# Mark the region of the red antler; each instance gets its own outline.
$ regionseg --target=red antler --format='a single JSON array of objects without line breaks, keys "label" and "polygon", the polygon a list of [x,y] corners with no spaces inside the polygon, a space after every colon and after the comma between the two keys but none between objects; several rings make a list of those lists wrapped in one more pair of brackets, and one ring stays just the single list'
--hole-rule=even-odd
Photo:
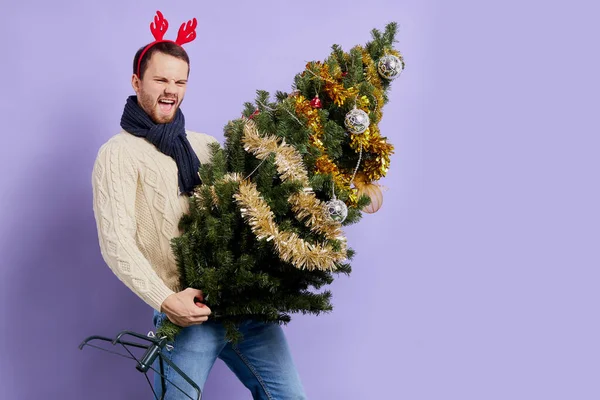
[{"label": "red antler", "polygon": [[196,32],[195,30],[197,26],[197,22],[196,17],[186,23],[183,23],[180,27],[176,41],[177,44],[182,45],[189,42],[193,41],[196,37]]},{"label": "red antler", "polygon": [[161,41],[168,28],[168,21],[165,19],[160,11],[157,11],[156,15],[154,18],[154,22],[150,24],[150,29],[156,41]]}]

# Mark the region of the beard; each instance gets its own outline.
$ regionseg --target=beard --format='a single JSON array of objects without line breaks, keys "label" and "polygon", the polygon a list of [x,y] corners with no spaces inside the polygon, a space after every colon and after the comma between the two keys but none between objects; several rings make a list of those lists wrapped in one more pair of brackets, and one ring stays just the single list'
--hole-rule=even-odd
[{"label": "beard", "polygon": [[[168,96],[162,95],[156,100],[149,94],[141,92],[138,98],[138,102],[140,106],[148,115],[153,122],[157,124],[163,124],[170,123],[175,117],[177,111],[181,103],[177,98],[177,96]],[[159,102],[160,99],[174,100],[174,104],[167,110],[163,110]]]}]

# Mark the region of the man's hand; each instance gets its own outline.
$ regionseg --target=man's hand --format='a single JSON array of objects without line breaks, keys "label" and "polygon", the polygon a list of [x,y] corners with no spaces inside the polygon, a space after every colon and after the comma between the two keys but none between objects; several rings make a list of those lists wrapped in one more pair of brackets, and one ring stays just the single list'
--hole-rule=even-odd
[{"label": "man's hand", "polygon": [[201,301],[204,301],[202,290],[188,288],[180,292],[172,294],[165,299],[161,306],[161,311],[166,314],[170,321],[179,326],[184,327],[204,323],[212,312],[209,307],[201,303],[195,303],[194,299],[197,298]]}]

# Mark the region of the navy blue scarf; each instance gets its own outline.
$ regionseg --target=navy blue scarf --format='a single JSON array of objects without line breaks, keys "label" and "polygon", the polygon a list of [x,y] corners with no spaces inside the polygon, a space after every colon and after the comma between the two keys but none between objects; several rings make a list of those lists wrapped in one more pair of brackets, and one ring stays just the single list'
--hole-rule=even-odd
[{"label": "navy blue scarf", "polygon": [[177,165],[178,171],[178,180],[181,193],[191,194],[195,186],[201,183],[198,173],[200,166],[200,162],[188,140],[185,129],[185,120],[183,114],[180,109],[177,109],[175,117],[170,123],[162,124],[157,124],[153,122],[145,111],[138,105],[137,96],[133,95],[128,97],[121,119],[120,125],[125,131],[138,137],[144,138],[155,146],[159,151],[173,158]]}]

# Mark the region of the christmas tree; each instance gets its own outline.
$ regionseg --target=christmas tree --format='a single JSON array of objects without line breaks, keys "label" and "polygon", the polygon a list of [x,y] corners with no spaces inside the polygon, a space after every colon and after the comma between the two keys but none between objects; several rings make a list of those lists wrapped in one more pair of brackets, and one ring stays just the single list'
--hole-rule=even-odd
[{"label": "christmas tree", "polygon": [[[317,314],[332,310],[330,290],[318,291],[333,281],[335,274],[350,274],[353,251],[347,244],[340,227],[358,222],[363,210],[374,211],[372,202],[380,203],[381,197],[376,182],[387,174],[393,147],[379,131],[378,126],[392,81],[404,68],[403,58],[393,46],[398,24],[390,22],[383,32],[372,30],[372,40],[364,46],[356,46],[346,53],[336,44],[327,60],[308,62],[304,71],[295,76],[291,93],[277,92],[273,101],[267,91],[257,91],[256,101],[246,103],[241,118],[229,122],[225,127],[224,149],[216,144],[211,147],[212,162],[201,167],[202,182],[190,199],[190,211],[179,223],[184,234],[173,240],[173,248],[181,273],[181,286],[201,289],[213,313],[211,318],[225,323],[228,338],[233,341],[241,340],[236,324],[247,318],[270,322],[287,323],[292,313]],[[166,320],[156,334],[173,339],[180,328]]]}]

